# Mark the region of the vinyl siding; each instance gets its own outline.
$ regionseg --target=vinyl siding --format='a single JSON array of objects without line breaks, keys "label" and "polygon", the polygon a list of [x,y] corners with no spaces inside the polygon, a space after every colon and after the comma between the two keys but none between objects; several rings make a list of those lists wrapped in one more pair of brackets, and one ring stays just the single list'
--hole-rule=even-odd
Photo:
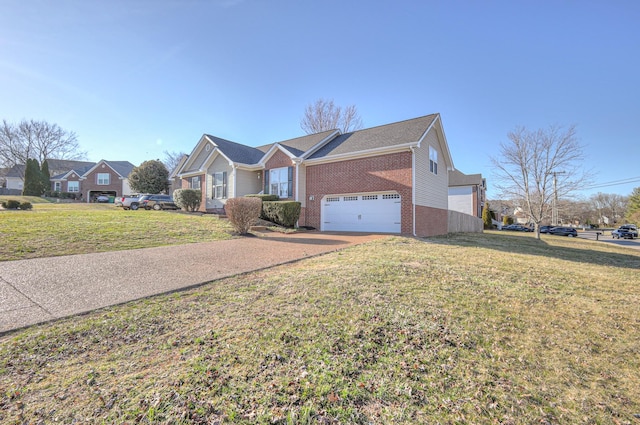
[{"label": "vinyl siding", "polygon": [[257,194],[263,190],[262,172],[259,172],[236,169],[236,178],[235,195],[228,191],[228,197],[241,197],[250,194]]},{"label": "vinyl siding", "polygon": [[448,209],[454,211],[462,213],[472,215],[476,215],[473,206],[473,192],[471,187],[467,186],[459,187],[449,188],[448,193],[448,198],[449,204]]},{"label": "vinyl siding", "polygon": [[227,172],[227,198],[232,197],[233,177],[232,172],[232,168],[229,164],[228,160],[218,154],[217,156],[207,170],[206,175],[206,191],[204,195],[206,196],[206,209],[223,208],[226,202],[226,199],[213,199],[213,174],[217,172]]},{"label": "vinyl siding", "polygon": [[[213,148],[210,143],[207,142],[202,148],[187,170],[183,171],[187,173],[202,169],[204,163],[211,153]],[[206,146],[211,147],[207,152]]]},{"label": "vinyl siding", "polygon": [[[448,164],[445,163],[445,156],[436,132],[433,128],[415,151],[415,204],[417,205],[446,210],[448,209]],[[438,174],[436,175],[430,171],[429,162],[429,146],[433,147],[438,153]]]}]

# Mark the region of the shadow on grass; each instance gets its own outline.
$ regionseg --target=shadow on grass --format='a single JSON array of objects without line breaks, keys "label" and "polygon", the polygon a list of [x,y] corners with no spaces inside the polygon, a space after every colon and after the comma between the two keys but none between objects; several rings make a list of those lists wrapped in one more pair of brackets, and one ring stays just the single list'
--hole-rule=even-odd
[{"label": "shadow on grass", "polygon": [[[508,253],[522,254],[553,258],[584,264],[591,264],[614,267],[640,269],[640,251],[636,254],[632,253],[626,254],[609,244],[601,246],[604,249],[594,249],[590,242],[580,240],[572,238],[565,241],[558,240],[559,245],[549,244],[544,236],[540,241],[532,235],[518,235],[487,233],[479,234],[467,233],[429,238],[424,240],[435,243],[490,249]],[[565,246],[576,241],[576,247]]]}]

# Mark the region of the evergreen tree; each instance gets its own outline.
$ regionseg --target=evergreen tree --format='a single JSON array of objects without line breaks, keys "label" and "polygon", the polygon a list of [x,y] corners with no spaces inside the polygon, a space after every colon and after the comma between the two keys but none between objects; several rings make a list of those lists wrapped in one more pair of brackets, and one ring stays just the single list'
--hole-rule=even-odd
[{"label": "evergreen tree", "polygon": [[492,224],[492,219],[489,207],[489,203],[485,202],[482,212],[482,219],[484,224],[484,228],[486,229],[490,229],[493,227]]},{"label": "evergreen tree", "polygon": [[40,168],[37,160],[33,159],[27,159],[25,172],[23,192],[23,196],[40,196],[42,193],[42,184]]},{"label": "evergreen tree", "polygon": [[42,162],[40,171],[42,186],[42,190],[45,195],[51,192],[50,174],[47,160],[46,159]]},{"label": "evergreen tree", "polygon": [[625,218],[627,222],[632,223],[640,224],[640,187],[636,187],[633,191],[628,200],[626,213]]}]

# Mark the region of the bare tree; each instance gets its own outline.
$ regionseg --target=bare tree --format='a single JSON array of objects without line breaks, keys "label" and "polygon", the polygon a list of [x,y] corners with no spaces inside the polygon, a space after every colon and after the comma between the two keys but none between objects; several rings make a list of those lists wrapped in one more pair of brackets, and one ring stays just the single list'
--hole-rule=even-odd
[{"label": "bare tree", "polygon": [[307,105],[304,116],[300,124],[302,129],[308,134],[318,133],[326,130],[339,129],[344,133],[360,129],[363,127],[362,121],[354,104],[343,108],[335,105],[333,100],[318,99],[315,103]]},{"label": "bare tree", "polygon": [[173,172],[178,165],[182,158],[182,157],[186,155],[184,152],[164,151],[165,156],[162,162],[163,162],[165,166],[170,173]]},{"label": "bare tree", "polygon": [[575,126],[571,126],[565,130],[559,126],[552,126],[547,129],[530,131],[523,127],[516,128],[513,132],[508,133],[509,142],[500,144],[500,156],[490,158],[496,172],[496,186],[506,198],[518,201],[531,222],[535,224],[537,238],[540,238],[539,228],[541,222],[551,216],[551,207],[555,201],[568,196],[588,180],[589,175],[581,169],[583,157],[583,150],[576,136]]},{"label": "bare tree", "polygon": [[0,164],[9,167],[18,164],[26,164],[27,159],[36,159],[40,164],[46,159],[57,159],[78,160],[86,158],[86,152],[81,151],[75,133],[66,131],[55,124],[51,124],[45,121],[24,120],[16,125],[3,120],[0,130]]},{"label": "bare tree", "polygon": [[617,194],[609,194],[598,192],[589,198],[592,207],[596,212],[598,216],[598,222],[602,221],[605,216],[608,220],[608,224],[612,225],[624,217],[624,214],[627,207],[628,197]]}]

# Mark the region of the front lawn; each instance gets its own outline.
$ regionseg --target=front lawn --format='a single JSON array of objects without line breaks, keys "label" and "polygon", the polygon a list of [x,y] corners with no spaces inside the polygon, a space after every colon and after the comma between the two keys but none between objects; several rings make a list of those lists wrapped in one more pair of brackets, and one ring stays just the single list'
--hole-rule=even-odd
[{"label": "front lawn", "polygon": [[31,211],[7,210],[0,210],[0,261],[130,249],[218,240],[231,238],[231,228],[225,220],[220,220],[215,216],[162,211],[125,211],[111,204],[59,203],[34,203]]},{"label": "front lawn", "polygon": [[77,423],[406,424],[639,424],[640,417],[640,288],[638,279],[640,252],[582,239],[546,237],[539,241],[528,235],[506,235],[495,233],[426,239],[392,237],[271,269],[214,282],[198,289],[152,298],[15,332],[0,339],[0,423]]}]

